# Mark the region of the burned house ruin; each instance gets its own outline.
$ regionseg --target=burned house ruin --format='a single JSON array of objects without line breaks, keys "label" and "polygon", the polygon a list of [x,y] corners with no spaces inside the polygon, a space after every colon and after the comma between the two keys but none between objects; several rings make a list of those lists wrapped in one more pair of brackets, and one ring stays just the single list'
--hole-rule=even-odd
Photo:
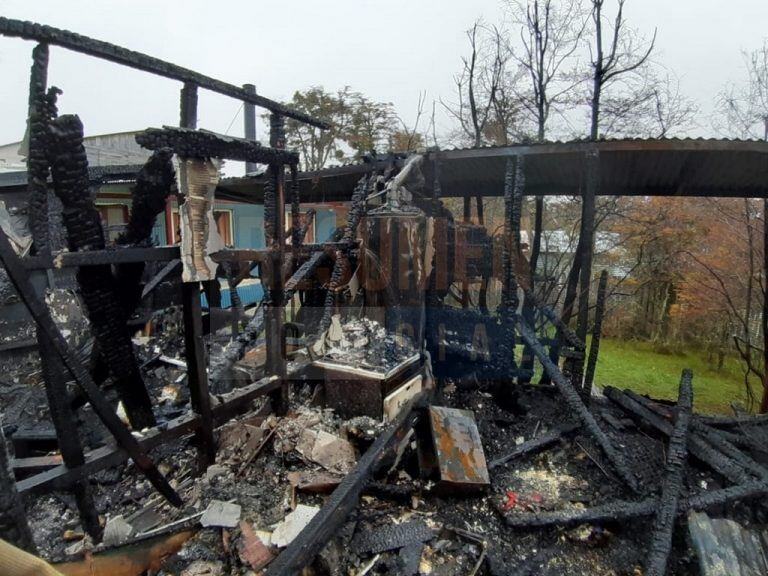
[{"label": "burned house ruin", "polygon": [[[768,493],[765,417],[706,417],[692,412],[696,375],[682,373],[677,404],[670,405],[613,387],[594,394],[606,276],[592,291],[595,201],[597,195],[767,196],[768,142],[705,140],[629,140],[531,144],[371,156],[363,163],[301,174],[297,152],[285,148],[285,118],[323,128],[326,124],[256,93],[127,49],[48,26],[0,18],[0,34],[33,41],[24,201],[0,215],[0,261],[33,330],[47,415],[26,428],[21,417],[4,429],[12,455],[0,441],[0,526],[4,540],[50,559],[61,573],[102,573],[133,562],[136,574],[312,573],[323,574],[718,574],[718,562],[754,574],[766,569],[765,509],[759,499]],[[56,103],[67,94],[47,82],[49,48],[59,47],[182,82],[179,126],[143,129],[134,139],[151,154],[137,173],[119,175],[131,181],[131,211],[124,231],[109,244],[93,201],[92,188],[101,176],[88,167],[80,118],[58,114]],[[570,195],[582,197],[581,247],[568,279],[565,309],[555,311],[535,298],[537,238],[533,239],[530,262],[521,255],[521,201],[523,196]],[[243,101],[251,123],[257,106],[270,112],[269,144],[217,134],[197,127],[197,90],[208,90]],[[263,205],[264,249],[224,247],[213,219],[213,201],[221,197]],[[308,219],[301,217],[303,204],[344,203],[344,219],[330,237],[307,243]],[[59,280],[74,290],[84,320],[79,330],[61,327],[67,320],[46,293]],[[154,246],[151,233],[156,219],[166,217],[171,199],[179,204],[180,245]],[[484,198],[503,198],[503,230],[493,235],[484,225]],[[243,307],[236,286],[256,276],[264,295],[257,305]],[[221,160],[248,162],[247,177],[220,179]],[[446,199],[462,199],[464,219],[454,218]],[[31,246],[14,219],[26,215]],[[458,293],[463,307],[447,305],[448,293]],[[498,298],[489,296],[492,282],[500,286]]]}]

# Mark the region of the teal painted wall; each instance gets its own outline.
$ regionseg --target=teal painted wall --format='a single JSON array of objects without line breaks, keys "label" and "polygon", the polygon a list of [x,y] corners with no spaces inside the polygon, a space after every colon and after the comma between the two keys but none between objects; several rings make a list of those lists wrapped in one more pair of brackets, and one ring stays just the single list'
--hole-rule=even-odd
[{"label": "teal painted wall", "polygon": [[[231,210],[233,217],[234,240],[236,248],[251,248],[258,249],[264,247],[264,209],[262,205],[216,203],[214,208],[222,210]],[[336,214],[332,209],[324,208],[317,208],[315,219],[315,242],[323,242],[327,240],[336,228]],[[166,230],[164,214],[160,214],[156,219],[152,232],[153,241],[159,246],[166,245]]]}]

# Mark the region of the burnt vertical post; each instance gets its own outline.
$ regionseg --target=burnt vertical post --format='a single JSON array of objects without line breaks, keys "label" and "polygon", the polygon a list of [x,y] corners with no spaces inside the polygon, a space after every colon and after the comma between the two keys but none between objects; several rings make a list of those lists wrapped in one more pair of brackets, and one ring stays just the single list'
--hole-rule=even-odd
[{"label": "burnt vertical post", "polygon": [[19,548],[23,549],[31,553],[36,553],[36,547],[29,527],[23,502],[17,490],[7,449],[5,438],[0,424],[0,538]]},{"label": "burnt vertical post", "polygon": [[[200,282],[182,282],[182,294],[184,329],[185,355],[192,408],[200,417],[200,425],[196,431],[195,438],[199,453],[199,465],[202,470],[215,461],[215,445],[213,433],[213,421],[209,391],[206,352],[203,333]],[[197,86],[186,82],[181,90],[180,109],[180,127],[194,129],[197,125],[197,107],[198,101]]]},{"label": "burnt vertical post", "polygon": [[[461,302],[461,306],[465,309],[469,307],[469,280],[467,270],[466,260],[464,260],[465,264],[461,272],[462,285]],[[467,196],[464,196],[463,201],[463,224],[468,225],[471,221],[471,197]],[[463,230],[463,240],[468,240],[469,236],[465,227]]]},{"label": "burnt vertical post", "polygon": [[[582,203],[582,211],[580,235],[581,252],[579,256],[580,260],[580,271],[577,326],[576,334],[582,342],[586,342],[589,319],[589,306],[595,231],[595,200],[599,185],[599,153],[596,148],[586,153],[586,180]],[[576,360],[572,375],[574,386],[578,388],[583,388],[582,376],[583,376],[584,361],[583,357]]]},{"label": "burnt vertical post", "polygon": [[[244,129],[244,137],[249,140],[256,140],[256,113],[255,104],[248,102],[244,102],[243,107]],[[246,175],[256,172],[258,168],[257,164],[250,162],[245,162],[245,171]],[[256,86],[252,84],[243,84],[242,89],[251,94],[256,94]]]},{"label": "burnt vertical post", "polygon": [[[500,309],[504,328],[503,343],[501,349],[503,365],[509,367],[510,371],[515,368],[516,316],[518,304],[517,289],[517,282],[514,263],[516,246],[515,237],[515,222],[520,220],[516,216],[515,200],[516,172],[518,162],[520,157],[507,157],[504,184],[504,236],[502,257],[503,265],[502,299]],[[501,387],[500,392],[504,394],[508,393],[507,387]]]},{"label": "burnt vertical post", "polygon": [[[33,63],[30,76],[28,130],[28,177],[30,226],[36,251],[39,255],[49,255],[51,251],[48,208],[48,179],[50,168],[45,144],[46,132],[53,113],[52,104],[46,96],[49,49],[47,44],[39,44],[33,50]],[[66,392],[65,369],[59,358],[51,351],[49,342],[38,329],[37,340],[42,373],[51,416],[63,461],[67,467],[76,468],[84,463],[84,456],[77,429],[77,419]],[[84,529],[96,540],[100,540],[102,533],[88,480],[81,480],[73,484],[73,492]],[[53,276],[51,271],[47,270],[51,287]]]},{"label": "burnt vertical post", "polygon": [[[277,376],[283,385],[271,396],[276,414],[285,414],[288,406],[288,389],[286,379],[284,317],[284,297],[282,269],[285,240],[285,170],[283,164],[270,164],[268,172],[268,188],[265,192],[265,227],[265,241],[269,253],[264,263],[266,274],[263,275],[267,281],[265,308],[266,369],[268,374]],[[273,113],[270,117],[270,146],[279,149],[285,148],[285,119],[282,115]]]},{"label": "burnt vertical post", "polygon": [[595,317],[586,369],[584,384],[582,392],[582,397],[586,402],[590,398],[592,389],[598,356],[601,336],[602,324],[604,316],[607,287],[608,274],[607,270],[603,270],[600,276],[596,300]]},{"label": "burnt vertical post", "polygon": [[[37,341],[49,410],[56,434],[63,462],[68,468],[77,469],[86,462],[80,440],[77,417],[70,403],[65,376],[68,372],[62,361],[46,336],[38,328],[37,333]],[[72,490],[83,527],[94,540],[100,541],[103,532],[95,506],[89,481],[86,477],[73,483]]]}]

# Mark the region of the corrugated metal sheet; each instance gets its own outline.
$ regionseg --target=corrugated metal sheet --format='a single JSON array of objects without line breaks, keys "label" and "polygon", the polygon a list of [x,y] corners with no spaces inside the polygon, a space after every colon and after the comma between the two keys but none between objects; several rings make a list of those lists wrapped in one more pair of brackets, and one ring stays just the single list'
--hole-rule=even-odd
[{"label": "corrugated metal sheet", "polygon": [[[599,149],[601,161],[601,195],[624,195],[739,196],[758,197],[768,195],[768,142],[754,140],[698,139],[673,139],[624,139],[592,141],[549,142],[475,148],[456,148],[428,153],[429,160],[440,157],[442,195],[446,197],[470,195],[499,196],[503,194],[503,178],[507,159],[520,154],[526,155],[526,195],[579,195],[583,180],[584,156],[590,150]],[[309,202],[348,201],[357,180],[378,164],[360,163],[300,174],[302,200]],[[243,196],[260,203],[263,189],[263,177],[222,180],[218,194],[235,198]],[[427,162],[425,168],[428,183],[431,162]]]}]

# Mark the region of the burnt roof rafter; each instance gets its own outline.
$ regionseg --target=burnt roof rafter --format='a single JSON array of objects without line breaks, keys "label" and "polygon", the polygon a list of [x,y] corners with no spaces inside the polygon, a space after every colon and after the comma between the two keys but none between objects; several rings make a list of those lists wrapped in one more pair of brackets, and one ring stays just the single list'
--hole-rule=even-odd
[{"label": "burnt roof rafter", "polygon": [[264,108],[274,113],[323,129],[330,128],[328,123],[275,101],[239,87],[142,53],[106,42],[65,30],[36,23],[0,17],[0,35],[20,38],[57,46],[150,73],[190,84]]}]

